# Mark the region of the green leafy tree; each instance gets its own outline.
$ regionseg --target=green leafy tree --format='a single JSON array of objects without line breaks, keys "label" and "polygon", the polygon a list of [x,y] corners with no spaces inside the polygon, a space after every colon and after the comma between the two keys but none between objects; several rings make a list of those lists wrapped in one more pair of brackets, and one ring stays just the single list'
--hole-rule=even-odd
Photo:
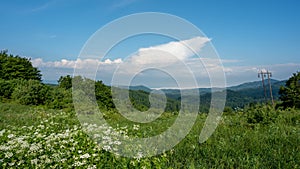
[{"label": "green leafy tree", "polygon": [[20,79],[24,79],[29,80],[29,79],[41,81],[41,76],[42,76],[40,72],[37,68],[33,67],[32,64],[28,58],[24,58],[17,56],[9,55],[8,56],[7,51],[1,51],[0,54],[0,78],[5,80]]},{"label": "green leafy tree", "polygon": [[45,104],[48,99],[49,101],[49,93],[50,87],[45,85],[41,83],[37,80],[22,80],[15,88],[12,94],[12,98],[21,104],[28,105],[40,105]]},{"label": "green leafy tree", "polygon": [[65,76],[61,76],[58,81],[59,87],[66,89],[68,89],[72,88],[72,77],[69,75]]},{"label": "green leafy tree", "polygon": [[9,99],[10,98],[12,93],[14,89],[14,86],[11,81],[0,79],[0,95],[1,97]]},{"label": "green leafy tree", "polygon": [[49,108],[56,109],[66,109],[73,110],[72,97],[72,91],[70,90],[66,90],[63,88],[58,87],[54,87],[53,89],[49,91],[49,99],[47,99],[47,103],[46,104]]},{"label": "green leafy tree", "polygon": [[7,99],[11,99],[12,94],[16,86],[24,81],[25,80],[20,79],[8,80],[0,79],[0,97]]},{"label": "green leafy tree", "polygon": [[285,87],[282,86],[279,91],[281,102],[282,100],[282,104],[281,104],[284,108],[291,107],[300,108],[300,72],[296,72],[298,73],[294,73],[292,77],[290,77],[286,83]]},{"label": "green leafy tree", "polygon": [[111,89],[110,87],[105,85],[102,81],[96,81],[95,84],[95,94],[98,104],[101,108],[110,109],[116,108],[113,102],[112,97]]}]

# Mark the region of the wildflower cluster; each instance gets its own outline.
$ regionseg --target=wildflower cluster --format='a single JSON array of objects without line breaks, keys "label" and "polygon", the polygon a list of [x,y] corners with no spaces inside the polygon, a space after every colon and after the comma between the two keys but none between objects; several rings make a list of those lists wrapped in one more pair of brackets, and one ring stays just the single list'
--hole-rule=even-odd
[{"label": "wildflower cluster", "polygon": [[54,168],[59,167],[70,168],[84,165],[89,168],[93,168],[96,167],[96,163],[101,159],[102,149],[88,137],[86,135],[81,129],[81,125],[74,125],[63,128],[62,124],[54,121],[54,118],[66,116],[65,112],[62,112],[41,121],[39,125],[35,126],[24,126],[20,128],[12,126],[7,126],[7,128],[0,131],[0,166],[5,167],[19,167],[21,168],[29,166],[39,168]]},{"label": "wildflower cluster", "polygon": [[[71,124],[67,119],[70,118],[68,114],[64,112],[56,112],[54,113],[48,113],[46,118],[40,121],[39,125],[25,126],[20,127],[12,126],[8,126],[0,130],[0,166],[7,168],[69,168],[76,168],[80,167],[87,168],[96,168],[111,167],[124,168],[125,166],[140,167],[142,162],[144,166],[152,163],[148,160],[140,161],[142,154],[137,154],[137,158],[133,159],[125,158],[120,156],[116,153],[108,153],[111,152],[118,152],[118,148],[122,143],[117,136],[127,137],[128,130],[126,126],[115,129],[109,126],[85,123],[81,125],[79,123],[75,124]],[[135,125],[133,130],[138,130],[139,126]],[[64,124],[62,119],[66,119]]]}]

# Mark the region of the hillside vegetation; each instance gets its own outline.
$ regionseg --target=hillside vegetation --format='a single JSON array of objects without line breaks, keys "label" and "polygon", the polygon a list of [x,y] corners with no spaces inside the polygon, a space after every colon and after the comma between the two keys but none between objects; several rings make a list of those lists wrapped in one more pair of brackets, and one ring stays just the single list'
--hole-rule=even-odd
[{"label": "hillside vegetation", "polygon": [[[172,149],[152,157],[147,157],[147,154],[137,154],[133,159],[110,153],[110,150],[126,143],[117,139],[116,134],[120,133],[127,138],[142,138],[154,136],[160,134],[172,126],[178,117],[178,112],[181,108],[180,99],[174,91],[167,93],[167,104],[164,111],[159,118],[149,123],[136,123],[125,118],[117,111],[110,85],[106,86],[102,81],[95,81],[78,76],[74,77],[69,76],[59,77],[57,86],[42,84],[40,71],[31,65],[30,60],[15,56],[9,55],[5,52],[1,52],[0,106],[0,168],[148,168],[300,168],[300,114],[299,105],[300,73],[295,73],[279,90],[279,98],[276,102],[276,106],[269,105],[261,102],[257,93],[247,94],[242,87],[227,90],[227,106],[216,130],[210,138],[204,143],[199,144],[199,136],[207,116],[206,112],[210,103],[210,91],[202,91],[200,98],[201,104],[195,123],[186,137]],[[111,125],[80,123],[77,117],[82,115],[96,121],[99,115],[89,111],[75,112],[72,97],[72,82],[82,85],[76,87],[83,88],[93,85],[96,91],[86,91],[85,95],[95,98],[105,120]],[[149,91],[144,91],[142,87],[129,89],[130,102],[119,100],[123,106],[133,105],[136,110],[145,111],[149,109]],[[103,131],[104,136],[100,138],[96,131]],[[117,88],[118,92],[128,91],[127,89]],[[160,95],[153,95],[154,98],[161,99]],[[255,94],[258,98],[252,98]],[[88,136],[86,129],[90,131]],[[97,141],[103,143],[97,145]]]}]

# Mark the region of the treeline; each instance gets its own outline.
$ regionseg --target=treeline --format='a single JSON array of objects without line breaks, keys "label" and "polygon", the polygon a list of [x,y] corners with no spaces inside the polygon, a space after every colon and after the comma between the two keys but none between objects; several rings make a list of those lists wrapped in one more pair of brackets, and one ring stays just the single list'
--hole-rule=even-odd
[{"label": "treeline", "polygon": [[31,104],[36,105],[45,103],[47,99],[46,99],[49,88],[41,83],[41,75],[40,71],[36,68],[31,65],[30,59],[24,58],[18,56],[8,55],[6,51],[1,51],[0,54],[0,100],[7,99],[12,99],[17,101],[23,104]]},{"label": "treeline", "polygon": [[[42,75],[38,69],[32,66],[30,59],[7,54],[7,51],[1,51],[0,56],[1,60],[0,65],[1,70],[0,85],[0,101],[5,102],[16,102],[25,105],[43,105],[53,109],[64,109],[69,111],[73,110],[72,97],[72,83],[74,80],[76,84],[80,84],[84,88],[89,85],[94,85],[95,91],[90,93],[91,97],[94,95],[101,110],[114,110],[115,106],[112,99],[111,88],[110,86],[106,86],[102,81],[96,81],[78,76],[72,78],[70,75],[62,76],[58,79],[58,85],[48,85],[41,82]],[[130,89],[129,93],[131,103],[137,110],[144,111],[150,108],[150,103],[148,98],[149,94],[148,92],[131,90]],[[167,99],[167,105],[164,111],[178,111],[180,107],[180,103],[171,99]]]},{"label": "treeline", "polygon": [[[115,110],[115,106],[112,98],[111,87],[106,85],[101,81],[95,81],[78,76],[72,77],[69,75],[58,78],[58,85],[48,85],[41,82],[42,75],[38,69],[32,66],[30,59],[12,55],[7,53],[7,51],[0,51],[0,101],[5,102],[15,102],[26,105],[43,105],[53,109],[64,109],[68,111],[73,111],[72,88],[72,82],[76,81],[76,84],[81,84],[83,88],[88,85],[94,85],[94,91],[91,91],[90,95],[95,97],[100,109],[105,110]],[[285,108],[290,107],[300,108],[300,73],[296,72],[286,83],[286,86],[282,86],[279,93],[281,102],[277,103],[277,107]],[[124,103],[127,104],[132,104],[133,107],[141,111],[145,111],[149,109],[150,105],[149,98],[149,92],[138,90],[129,90],[130,103]],[[165,109],[166,112],[178,112],[180,109],[181,102],[180,98],[167,97],[167,103]],[[200,112],[206,112],[209,110],[210,100],[210,94],[201,95],[200,102],[201,100]],[[241,100],[236,97],[234,92],[229,91],[227,100],[239,103]],[[227,103],[226,111],[231,111],[231,105]],[[128,89],[119,89],[123,91]],[[191,100],[192,105],[193,100]]]},{"label": "treeline", "polygon": [[25,105],[44,105],[50,108],[59,109],[67,109],[72,110],[72,101],[71,88],[64,86],[64,82],[68,77],[60,79],[61,80],[58,86],[50,86],[42,83],[41,80],[42,75],[38,69],[32,66],[30,59],[12,55],[7,53],[7,51],[1,51],[0,54],[0,92],[0,100],[3,102],[16,102]]}]

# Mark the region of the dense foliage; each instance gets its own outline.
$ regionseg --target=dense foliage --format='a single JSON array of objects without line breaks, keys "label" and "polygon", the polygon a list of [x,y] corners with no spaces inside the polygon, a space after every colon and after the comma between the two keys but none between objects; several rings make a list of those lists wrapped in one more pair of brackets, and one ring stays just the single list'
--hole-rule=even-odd
[{"label": "dense foliage", "polygon": [[1,51],[0,54],[0,78],[6,80],[20,79],[24,79],[29,80],[29,79],[41,81],[41,75],[40,71],[36,68],[32,66],[32,64],[29,59],[17,56],[9,55],[8,56],[7,51]]},{"label": "dense foliage", "polygon": [[281,87],[279,92],[281,96],[280,97],[281,101],[282,99],[282,106],[286,108],[289,107],[293,107],[300,108],[300,72],[296,72],[298,73],[294,73],[292,77],[290,77],[286,83],[285,87]]},{"label": "dense foliage", "polygon": [[69,75],[65,76],[62,76],[59,78],[58,83],[59,87],[67,90],[72,88],[72,77]]},{"label": "dense foliage", "polygon": [[18,84],[16,85],[12,94],[12,99],[13,99],[22,104],[27,105],[41,105],[46,103],[50,96],[49,93],[50,88],[36,80],[20,80]]}]

